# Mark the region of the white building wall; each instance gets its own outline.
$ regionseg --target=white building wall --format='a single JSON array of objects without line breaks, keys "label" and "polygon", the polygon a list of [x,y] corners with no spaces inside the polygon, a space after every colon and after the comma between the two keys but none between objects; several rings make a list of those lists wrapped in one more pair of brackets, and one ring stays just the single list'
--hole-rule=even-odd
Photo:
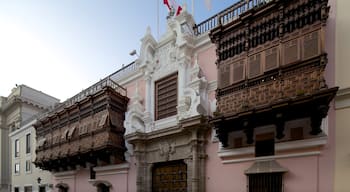
[{"label": "white building wall", "polygon": [[[24,186],[31,186],[34,192],[38,191],[39,185],[46,187],[46,191],[51,191],[52,184],[51,183],[52,179],[52,175],[48,171],[44,171],[35,167],[36,166],[31,162],[35,162],[35,156],[36,136],[34,127],[32,125],[37,121],[34,120],[27,124],[23,126],[19,129],[15,131],[10,134],[11,142],[12,143],[11,150],[12,153],[11,158],[12,163],[11,168],[11,189],[13,192],[15,187],[19,187],[20,191],[24,191]],[[31,134],[31,149],[30,153],[26,153],[26,138],[27,134]],[[19,151],[19,156],[15,158],[15,142],[18,138],[20,147]],[[30,171],[26,171],[26,161],[30,161],[31,163],[30,167]],[[18,162],[20,166],[19,173],[15,173],[15,165]],[[41,179],[41,184],[38,183],[39,176]]]}]

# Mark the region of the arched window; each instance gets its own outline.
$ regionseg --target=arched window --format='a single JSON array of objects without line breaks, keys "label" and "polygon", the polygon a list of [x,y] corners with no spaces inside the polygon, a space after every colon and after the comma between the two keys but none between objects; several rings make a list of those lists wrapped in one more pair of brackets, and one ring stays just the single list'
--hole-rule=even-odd
[{"label": "arched window", "polygon": [[112,187],[112,185],[109,181],[103,180],[90,180],[89,183],[90,183],[97,188],[97,192],[109,192],[111,187]]},{"label": "arched window", "polygon": [[64,183],[59,183],[54,186],[57,188],[58,188],[58,192],[68,192],[69,187],[68,184]]},{"label": "arched window", "polygon": [[109,191],[109,186],[103,183],[99,183],[97,186],[97,192],[109,192],[110,190]]}]

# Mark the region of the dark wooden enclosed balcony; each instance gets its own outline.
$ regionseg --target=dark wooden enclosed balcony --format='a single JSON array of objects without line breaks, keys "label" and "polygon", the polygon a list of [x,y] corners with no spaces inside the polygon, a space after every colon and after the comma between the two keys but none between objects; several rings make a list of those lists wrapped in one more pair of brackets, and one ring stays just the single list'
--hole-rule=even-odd
[{"label": "dark wooden enclosed balcony", "polygon": [[125,144],[123,138],[125,130],[123,126],[124,116],[127,107],[128,99],[126,96],[126,90],[108,78],[106,78],[86,89],[70,99],[69,99],[48,113],[43,115],[35,125],[37,136],[37,147],[36,151],[37,155],[35,163],[40,168],[45,170],[56,171],[72,170],[79,166],[84,167],[88,165],[93,166],[107,164],[116,164],[124,161]]},{"label": "dark wooden enclosed balcony", "polygon": [[[269,0],[264,3],[243,12],[224,23],[220,23],[210,31],[210,38],[216,45],[218,76],[218,88],[216,92],[217,102],[217,110],[211,121],[217,129],[218,135],[224,147],[227,146],[228,132],[243,130],[247,136],[247,143],[253,143],[253,132],[255,127],[272,124],[276,125],[276,138],[281,139],[284,135],[283,131],[285,122],[301,118],[310,118],[312,131],[310,133],[316,135],[321,132],[320,126],[322,119],[327,116],[329,104],[335,95],[337,88],[330,88],[326,85],[324,76],[325,68],[328,62],[325,50],[325,29],[330,7],[327,6],[328,0],[298,0],[294,1],[280,0]],[[222,13],[221,17],[228,16],[229,12]]]}]

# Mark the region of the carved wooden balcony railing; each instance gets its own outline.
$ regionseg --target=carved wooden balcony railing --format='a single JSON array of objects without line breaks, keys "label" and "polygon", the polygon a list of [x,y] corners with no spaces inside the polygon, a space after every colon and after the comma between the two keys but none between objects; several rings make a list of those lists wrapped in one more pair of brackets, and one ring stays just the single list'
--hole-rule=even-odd
[{"label": "carved wooden balcony railing", "polygon": [[71,170],[79,166],[85,167],[86,164],[95,165],[112,164],[119,163],[124,161],[124,153],[126,149],[123,138],[125,130],[123,126],[124,115],[127,108],[128,99],[126,96],[126,90],[107,78],[92,86],[65,102],[63,107],[61,105],[54,109],[49,113],[39,119],[35,126],[37,133],[37,155],[35,164],[44,170],[57,171]]},{"label": "carved wooden balcony railing", "polygon": [[219,25],[228,23],[236,19],[243,13],[251,9],[254,9],[264,5],[272,0],[240,0],[231,6],[227,8],[219,13],[213,16],[198,24],[197,24],[193,27],[194,31],[197,36],[208,32],[213,29]]},{"label": "carved wooden balcony railing", "polygon": [[[227,134],[235,130],[244,130],[247,135],[247,142],[252,143],[252,132],[254,127],[276,123],[276,137],[280,140],[283,136],[283,130],[284,122],[300,118],[311,118],[312,135],[320,133],[321,120],[327,115],[328,107],[338,88],[329,89],[325,83],[324,73],[327,62],[327,55],[325,51],[325,29],[330,7],[327,7],[328,0],[298,0],[294,1],[280,0],[272,0],[265,4],[240,14],[237,19],[225,24],[220,24],[210,32],[211,39],[216,45],[218,75],[217,104],[218,108],[212,121],[218,130],[219,138],[223,145],[227,147]],[[304,111],[303,106],[312,107]],[[264,121],[267,117],[272,121]],[[282,117],[276,120],[275,116]]]}]

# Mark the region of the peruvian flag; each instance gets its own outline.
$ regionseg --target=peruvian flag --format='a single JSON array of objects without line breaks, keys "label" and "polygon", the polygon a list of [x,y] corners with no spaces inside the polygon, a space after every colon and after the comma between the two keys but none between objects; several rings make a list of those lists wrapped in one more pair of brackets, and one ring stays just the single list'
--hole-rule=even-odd
[{"label": "peruvian flag", "polygon": [[176,13],[175,14],[175,16],[177,16],[181,13],[182,9],[182,7],[181,6],[177,4],[175,0],[163,0],[163,4],[166,5],[166,6],[170,12]]},{"label": "peruvian flag", "polygon": [[163,0],[164,6],[165,4],[170,12],[171,8],[168,0]]},{"label": "peruvian flag", "polygon": [[182,9],[183,8],[179,5],[178,4],[176,12],[176,16],[177,16],[181,13]]}]

